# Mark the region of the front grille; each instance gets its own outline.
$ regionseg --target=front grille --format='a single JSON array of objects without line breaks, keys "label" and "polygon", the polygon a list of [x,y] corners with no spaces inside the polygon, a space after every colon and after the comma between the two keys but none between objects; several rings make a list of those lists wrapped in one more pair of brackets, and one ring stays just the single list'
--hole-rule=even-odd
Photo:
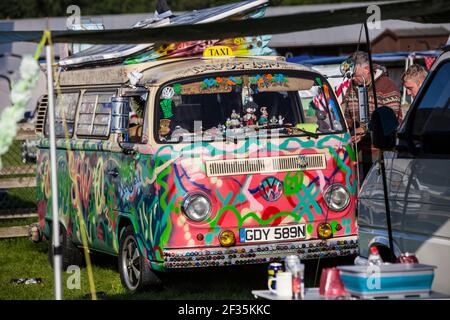
[{"label": "front grille", "polygon": [[220,176],[224,176],[244,174],[269,173],[308,170],[318,170],[326,168],[326,160],[324,154],[313,154],[309,155],[300,155],[258,158],[206,161],[206,172],[208,177]]}]

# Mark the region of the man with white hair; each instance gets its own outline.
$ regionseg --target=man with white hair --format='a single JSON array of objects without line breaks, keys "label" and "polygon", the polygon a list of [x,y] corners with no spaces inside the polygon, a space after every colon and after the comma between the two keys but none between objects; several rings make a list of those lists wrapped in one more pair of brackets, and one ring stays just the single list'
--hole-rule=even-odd
[{"label": "man with white hair", "polygon": [[[362,180],[371,168],[374,159],[378,156],[378,151],[372,147],[370,136],[367,129],[367,123],[361,122],[360,117],[358,90],[359,85],[367,88],[368,96],[369,112],[368,116],[370,117],[375,108],[375,102],[373,92],[368,53],[357,51],[351,56],[350,61],[353,66],[352,79],[351,83],[343,99],[343,106],[347,123],[352,133],[352,141],[357,144],[361,172],[360,177]],[[393,109],[400,123],[402,119],[401,102],[401,97],[399,89],[395,84],[388,76],[386,68],[379,65],[374,65],[374,72],[375,86],[378,106],[387,106]]]}]

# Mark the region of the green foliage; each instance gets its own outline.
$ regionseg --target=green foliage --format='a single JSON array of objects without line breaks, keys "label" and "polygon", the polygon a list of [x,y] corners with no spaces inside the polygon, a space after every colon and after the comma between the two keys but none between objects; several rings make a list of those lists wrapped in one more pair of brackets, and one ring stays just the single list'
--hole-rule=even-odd
[{"label": "green foliage", "polygon": [[[78,5],[81,9],[81,15],[88,15],[117,14],[154,12],[155,8],[156,0],[98,0],[94,1],[88,0],[16,0],[14,1],[0,1],[0,19],[11,19],[41,17],[65,16],[67,7],[71,5]],[[199,9],[211,7],[239,1],[240,0],[167,0],[168,4],[173,11],[179,11]],[[307,4],[320,3],[328,3],[345,2],[349,0],[270,0],[270,6]],[[363,0],[352,0],[356,2]]]}]

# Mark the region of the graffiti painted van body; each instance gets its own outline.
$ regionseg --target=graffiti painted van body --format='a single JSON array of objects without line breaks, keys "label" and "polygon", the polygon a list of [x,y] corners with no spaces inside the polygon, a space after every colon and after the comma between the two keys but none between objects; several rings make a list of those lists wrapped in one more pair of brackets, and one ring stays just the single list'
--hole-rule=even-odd
[{"label": "graffiti painted van body", "polygon": [[[346,125],[333,93],[327,82],[320,74],[301,66],[289,64],[278,58],[234,58],[223,59],[193,58],[144,63],[135,65],[62,72],[60,76],[61,91],[56,100],[58,190],[61,224],[68,237],[78,247],[82,246],[81,226],[84,219],[89,249],[120,256],[121,240],[124,230],[131,228],[141,255],[150,269],[160,271],[183,268],[263,263],[282,258],[288,254],[297,254],[303,259],[352,255],[357,251],[357,229],[355,217],[356,184],[354,155]],[[48,140],[46,136],[45,105],[41,105],[37,129],[41,136],[38,157],[38,204],[41,225],[49,237],[51,221],[51,200]],[[129,137],[114,133],[111,126],[112,100],[118,96],[137,97],[143,107],[141,114],[143,121],[142,135],[133,143]],[[139,77],[137,85],[129,84],[130,72]]]}]

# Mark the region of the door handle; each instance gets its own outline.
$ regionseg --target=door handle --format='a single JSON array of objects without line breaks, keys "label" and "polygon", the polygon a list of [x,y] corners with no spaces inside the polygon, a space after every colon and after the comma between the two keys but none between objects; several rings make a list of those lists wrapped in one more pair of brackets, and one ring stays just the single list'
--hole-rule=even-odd
[{"label": "door handle", "polygon": [[118,177],[119,173],[117,169],[111,169],[113,170],[109,170],[108,173],[109,175],[115,178]]}]

